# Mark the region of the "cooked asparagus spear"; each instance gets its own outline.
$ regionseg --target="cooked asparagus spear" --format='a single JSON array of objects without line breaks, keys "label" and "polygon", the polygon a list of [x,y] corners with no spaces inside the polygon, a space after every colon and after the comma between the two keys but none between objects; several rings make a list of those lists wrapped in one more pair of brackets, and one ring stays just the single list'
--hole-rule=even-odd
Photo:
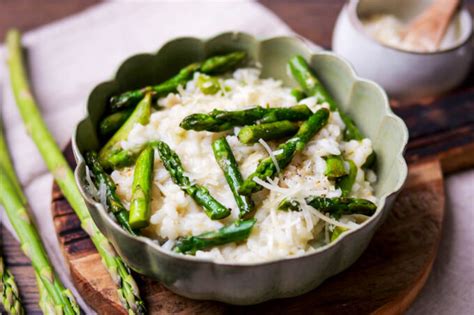
[{"label": "cooked asparagus spear", "polygon": [[116,193],[116,185],[112,179],[105,171],[99,161],[97,153],[94,151],[90,151],[85,154],[85,158],[87,166],[93,173],[93,180],[97,188],[100,188],[100,186],[104,186],[106,197],[108,209],[115,217],[117,221],[125,230],[133,235],[137,235],[129,224],[129,213],[123,205],[120,199]]},{"label": "cooked asparagus spear", "polygon": [[246,126],[241,129],[238,134],[238,137],[241,143],[246,144],[251,144],[256,142],[260,139],[267,140],[279,139],[293,135],[297,132],[299,128],[298,124],[286,120],[269,123],[266,123],[254,125]]},{"label": "cooked asparagus spear", "polygon": [[130,271],[119,256],[115,252],[103,234],[98,230],[91,217],[89,211],[80,194],[75,182],[74,176],[68,164],[54,140],[40,114],[35,100],[32,96],[23,62],[21,50],[21,41],[19,32],[13,30],[7,33],[7,44],[9,60],[10,79],[18,108],[25,123],[28,127],[27,130],[37,146],[48,168],[68,201],[81,221],[81,226],[89,235],[99,253],[106,268],[117,285],[119,297],[127,311],[132,314],[144,314],[146,310],[143,302],[140,298],[137,286],[131,275]]},{"label": "cooked asparagus spear", "polygon": [[216,132],[225,131],[237,126],[243,126],[258,123],[256,122],[267,123],[284,120],[295,121],[307,120],[312,114],[311,110],[305,105],[297,105],[289,108],[264,108],[259,106],[245,110],[233,111],[226,111],[215,109],[207,114],[200,113],[190,115],[184,118],[180,125],[183,129],[190,130],[203,131],[203,130]]},{"label": "cooked asparagus spear", "polygon": [[80,314],[79,307],[73,297],[63,285],[55,273],[50,263],[38,233],[30,218],[27,210],[29,206],[17,192],[16,186],[10,178],[6,176],[7,172],[2,167],[0,170],[0,190],[2,193],[0,196],[0,202],[4,207],[8,217],[18,236],[20,241],[22,250],[30,259],[37,275],[39,276],[51,299],[54,304],[55,309],[66,314]]},{"label": "cooked asparagus spear", "polygon": [[331,155],[326,158],[326,165],[325,176],[332,179],[338,178],[343,176],[346,175],[346,171],[344,165],[344,161],[341,156]]},{"label": "cooked asparagus spear", "polygon": [[231,211],[211,196],[207,188],[198,184],[192,184],[190,179],[186,175],[180,159],[176,153],[165,143],[161,141],[157,141],[154,145],[158,150],[162,162],[169,173],[173,181],[177,185],[190,196],[201,206],[202,206],[206,214],[213,220],[223,219],[229,215]]},{"label": "cooked asparagus spear", "polygon": [[253,179],[256,177],[262,180],[266,180],[268,178],[273,178],[277,173],[279,168],[284,169],[291,161],[296,152],[303,150],[306,145],[316,133],[326,125],[329,117],[329,111],[325,109],[320,109],[301,125],[296,135],[289,139],[284,143],[280,144],[274,154],[274,158],[278,164],[278,168],[270,156],[262,160],[258,165],[256,171],[249,176],[240,187],[239,192],[246,195],[256,192],[262,189],[262,186],[256,183]]},{"label": "cooked asparagus spear", "polygon": [[346,175],[338,179],[336,183],[336,186],[341,189],[342,193],[342,197],[348,197],[350,193],[355,182],[358,170],[356,164],[351,160],[348,161],[349,165],[349,173]]},{"label": "cooked asparagus spear", "polygon": [[[314,208],[323,212],[327,212],[336,217],[346,214],[361,214],[369,216],[373,215],[375,213],[377,206],[369,200],[356,198],[349,198],[343,197],[329,198],[317,196],[310,196],[305,198],[306,203]],[[299,211],[300,209],[298,201],[291,199],[284,199],[279,205],[277,209],[287,211],[285,210]]]},{"label": "cooked asparagus spear", "polygon": [[155,100],[160,97],[176,91],[179,85],[183,85],[187,82],[192,79],[194,73],[199,70],[201,64],[193,63],[180,70],[178,74],[171,78],[155,86],[150,86],[136,90],[128,91],[116,96],[111,97],[110,102],[110,107],[113,112],[128,107],[132,107],[140,102],[146,94],[150,94],[153,100]]},{"label": "cooked asparagus spear", "polygon": [[298,102],[306,97],[306,96],[302,89],[298,88],[293,88],[291,91],[291,95],[295,97],[296,101]]},{"label": "cooked asparagus spear", "polygon": [[129,108],[113,113],[107,116],[100,122],[99,129],[99,135],[103,138],[109,137],[115,133],[127,120],[133,112],[133,108]]},{"label": "cooked asparagus spear", "polygon": [[143,228],[149,225],[150,213],[150,203],[152,184],[154,157],[154,148],[148,146],[140,153],[135,166],[133,183],[132,188],[132,197],[130,207],[129,222],[131,227],[135,229],[138,228]]},{"label": "cooked asparagus spear", "polygon": [[215,158],[218,164],[224,173],[225,177],[240,211],[238,216],[241,218],[247,217],[252,214],[254,208],[254,204],[250,196],[246,196],[239,193],[238,191],[243,180],[231,148],[225,137],[221,137],[213,142],[212,146]]},{"label": "cooked asparagus spear", "polygon": [[4,309],[8,314],[13,315],[21,315],[25,313],[20,297],[19,293],[14,277],[11,273],[5,266],[3,260],[3,255],[0,255],[0,289],[1,301]]},{"label": "cooked asparagus spear", "polygon": [[129,91],[113,97],[110,100],[111,109],[116,110],[135,105],[143,98],[146,93],[151,93],[153,100],[176,91],[179,85],[185,85],[190,80],[191,80],[195,72],[199,71],[206,74],[213,74],[222,73],[231,70],[244,60],[246,56],[246,52],[234,52],[229,54],[211,57],[202,63],[193,63],[182,69],[178,74],[166,81],[155,86],[150,86],[137,90]]},{"label": "cooked asparagus spear", "polygon": [[151,94],[146,94],[144,98],[140,102],[134,110],[130,117],[127,120],[105,145],[101,149],[99,153],[99,160],[103,167],[107,169],[115,167],[114,160],[110,158],[112,157],[122,150],[120,144],[124,140],[128,138],[128,134],[137,123],[143,124],[143,125],[148,123],[151,112]]},{"label": "cooked asparagus spear", "polygon": [[307,95],[316,97],[318,103],[328,102],[331,111],[338,111],[342,119],[346,126],[344,133],[345,140],[352,140],[350,139],[361,140],[364,138],[362,134],[350,117],[341,110],[338,107],[335,101],[319,80],[316,77],[303,57],[299,56],[296,56],[290,59],[289,64],[290,69],[293,76]]},{"label": "cooked asparagus spear", "polygon": [[248,238],[257,219],[251,218],[253,219],[239,220],[216,231],[207,232],[196,236],[185,237],[178,240],[173,250],[180,253],[194,255],[196,251],[229,243],[242,241]]},{"label": "cooked asparagus spear", "polygon": [[336,226],[333,231],[331,235],[330,242],[334,242],[340,235],[346,231],[347,231],[347,229],[343,227]]}]

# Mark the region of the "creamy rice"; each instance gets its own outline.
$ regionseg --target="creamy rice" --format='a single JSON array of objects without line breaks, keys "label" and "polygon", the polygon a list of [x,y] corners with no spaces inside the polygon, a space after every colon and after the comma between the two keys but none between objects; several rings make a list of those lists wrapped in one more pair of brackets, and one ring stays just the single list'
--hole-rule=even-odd
[{"label": "creamy rice", "polygon": [[[196,85],[198,75],[176,94],[171,94],[159,100],[159,104],[163,109],[152,113],[149,124],[143,126],[137,123],[130,133],[128,139],[121,144],[124,149],[137,150],[147,142],[153,140],[161,140],[167,143],[180,157],[188,176],[194,181],[207,187],[214,197],[232,210],[232,215],[217,222],[208,218],[201,208],[174,183],[159,159],[159,155],[155,153],[154,184],[151,206],[151,225],[144,231],[147,236],[164,241],[163,248],[170,250],[178,237],[198,234],[220,228],[238,219],[238,209],[230,189],[221,170],[215,160],[210,143],[226,133],[219,133],[187,131],[178,126],[185,116],[195,113],[206,113],[216,108],[226,110],[239,110],[253,107],[257,105],[273,107],[289,107],[297,104],[289,89],[276,79],[259,79],[260,71],[254,68],[237,69],[230,77],[219,79],[222,91],[214,95],[204,95]],[[258,262],[298,255],[313,251],[315,247],[327,244],[329,232],[336,224],[348,228],[356,228],[359,216],[344,216],[337,221],[308,206],[303,206],[303,212],[279,211],[275,208],[285,195],[296,197],[310,194],[337,197],[342,193],[325,175],[325,155],[342,154],[348,159],[352,159],[359,170],[350,196],[363,198],[376,202],[371,184],[377,180],[373,171],[364,171],[361,167],[372,150],[371,140],[343,142],[342,135],[344,125],[338,113],[331,113],[328,123],[310,142],[302,153],[296,155],[292,162],[270,186],[271,190],[265,189],[253,195],[257,208],[255,215],[257,221],[248,240],[242,243],[224,245],[196,253],[196,257],[203,257],[220,262]],[[259,161],[269,155],[262,144],[242,145],[234,134],[239,133],[236,128],[227,138],[244,178],[254,171]],[[117,191],[127,208],[131,197],[131,186],[133,179],[133,167],[114,171],[111,176],[117,185]],[[301,101],[314,111],[323,107],[328,108],[328,104],[317,104],[314,98],[310,97]],[[274,150],[278,144],[270,141],[268,145]]]}]

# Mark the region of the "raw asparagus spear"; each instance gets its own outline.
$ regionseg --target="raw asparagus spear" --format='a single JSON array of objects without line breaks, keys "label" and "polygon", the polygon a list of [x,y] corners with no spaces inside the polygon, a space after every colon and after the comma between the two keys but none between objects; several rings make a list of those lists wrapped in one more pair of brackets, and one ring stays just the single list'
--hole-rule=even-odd
[{"label": "raw asparagus spear", "polygon": [[341,156],[331,155],[326,158],[326,165],[325,176],[326,176],[332,179],[341,177],[347,174],[344,165],[344,161]]},{"label": "raw asparagus spear", "polygon": [[117,221],[125,230],[133,235],[136,235],[129,223],[129,214],[125,207],[121,203],[120,199],[116,193],[116,185],[112,179],[105,171],[99,161],[97,153],[94,151],[88,151],[85,155],[86,164],[93,174],[93,180],[95,184],[98,189],[103,186],[105,190],[108,209],[115,217]]},{"label": "raw asparagus spear", "polygon": [[289,64],[290,69],[293,76],[307,95],[316,97],[318,103],[328,102],[331,111],[338,111],[342,119],[346,126],[344,133],[345,140],[349,140],[353,139],[358,140],[363,140],[363,135],[349,116],[339,109],[335,101],[310,69],[309,66],[303,57],[299,56],[296,56],[290,59]]},{"label": "raw asparagus spear", "polygon": [[104,118],[100,123],[99,128],[99,134],[102,138],[106,138],[114,134],[127,120],[133,112],[133,108],[129,108],[113,113]]},{"label": "raw asparagus spear", "polygon": [[290,163],[296,152],[303,150],[306,145],[316,133],[326,125],[329,117],[329,111],[325,109],[320,109],[301,125],[296,135],[291,138],[284,143],[279,145],[277,149],[274,153],[274,157],[278,166],[276,166],[272,158],[268,157],[259,162],[256,171],[248,177],[240,187],[239,192],[246,195],[256,192],[262,189],[262,186],[256,183],[253,179],[258,178],[265,181],[268,178],[272,178],[278,173],[278,167],[282,170]]},{"label": "raw asparagus spear", "polygon": [[266,123],[254,125],[246,126],[241,129],[238,134],[238,137],[241,143],[246,144],[251,144],[256,142],[260,139],[267,140],[279,139],[294,135],[298,131],[299,127],[298,124],[286,120],[269,123]]},{"label": "raw asparagus spear", "polygon": [[196,236],[192,236],[179,239],[174,247],[174,251],[181,253],[194,255],[196,251],[229,243],[242,241],[248,238],[257,220],[253,218],[251,219],[237,221],[216,231],[207,232]]},{"label": "raw asparagus spear", "polygon": [[55,273],[50,263],[38,233],[30,218],[27,210],[29,206],[17,192],[15,185],[12,180],[8,178],[4,169],[0,167],[0,190],[2,193],[0,196],[0,202],[3,206],[12,225],[20,240],[22,250],[30,259],[37,275],[39,276],[51,299],[54,304],[55,309],[66,314],[80,314],[79,307],[71,294],[63,285]]},{"label": "raw asparagus spear", "polygon": [[129,222],[131,227],[135,229],[143,228],[149,225],[150,213],[150,202],[152,185],[152,181],[154,158],[154,149],[150,146],[148,146],[140,153],[135,166],[133,183],[132,188],[132,197],[130,207]]},{"label": "raw asparagus spear", "polygon": [[116,110],[135,105],[143,98],[146,93],[151,93],[153,100],[176,91],[179,85],[185,85],[190,80],[191,80],[195,72],[199,71],[205,74],[213,74],[222,73],[231,70],[244,60],[246,56],[246,52],[236,52],[225,55],[211,57],[202,63],[193,63],[182,69],[177,75],[158,85],[146,87],[138,90],[129,91],[113,97],[110,100],[111,109]]},{"label": "raw asparagus spear", "polygon": [[243,180],[236,161],[231,149],[225,137],[221,137],[213,142],[212,146],[215,158],[218,164],[223,171],[228,184],[233,194],[239,209],[239,217],[241,218],[248,217],[254,211],[254,204],[250,196],[246,196],[239,193],[238,191]]},{"label": "raw asparagus spear", "polygon": [[140,102],[134,110],[130,117],[127,120],[105,145],[102,148],[99,153],[99,160],[103,167],[107,169],[115,167],[114,161],[110,158],[122,150],[120,145],[121,141],[126,140],[130,131],[135,125],[135,124],[139,123],[144,125],[148,123],[151,111],[151,94],[146,94],[144,98]]},{"label": "raw asparagus spear", "polygon": [[352,190],[353,185],[354,185],[358,170],[356,164],[351,160],[348,161],[349,165],[349,173],[346,175],[338,179],[336,183],[336,186],[341,189],[342,193],[342,197],[348,197],[350,193]]},{"label": "raw asparagus spear", "polygon": [[[305,198],[306,203],[314,208],[323,212],[327,212],[336,217],[347,214],[361,214],[369,216],[373,215],[375,213],[377,206],[369,200],[356,198],[349,198],[343,197],[329,198],[317,196],[310,196]],[[300,209],[298,201],[290,199],[284,199],[279,205],[278,209],[286,211],[286,210],[299,211]]]},{"label": "raw asparagus spear", "polygon": [[307,120],[312,114],[311,110],[305,105],[297,105],[289,108],[265,108],[258,106],[250,109],[235,111],[226,111],[215,109],[207,114],[200,113],[187,116],[180,124],[183,129],[190,130],[203,131],[203,130],[216,132],[225,131],[237,126],[242,126],[254,124],[258,122],[263,123],[269,123],[283,120],[296,121]]},{"label": "raw asparagus spear", "polygon": [[0,289],[1,301],[4,309],[8,314],[13,315],[21,315],[25,313],[19,294],[19,293],[14,277],[11,273],[5,266],[3,260],[3,254],[0,258]]},{"label": "raw asparagus spear", "polygon": [[165,143],[161,141],[157,141],[154,145],[158,150],[162,162],[169,173],[173,181],[177,185],[190,196],[201,206],[202,206],[206,214],[213,220],[223,219],[229,215],[231,211],[211,196],[207,188],[198,184],[193,184],[189,178],[185,176],[185,172],[180,159],[176,153]]},{"label": "raw asparagus spear", "polygon": [[121,301],[129,314],[144,314],[146,310],[143,302],[140,298],[137,286],[128,268],[115,252],[103,234],[98,230],[91,217],[89,211],[80,194],[75,182],[74,176],[68,164],[54,140],[41,116],[30,89],[23,62],[21,48],[21,41],[19,32],[13,30],[7,33],[7,44],[9,60],[10,79],[17,105],[28,131],[38,148],[48,168],[68,201],[81,221],[81,226],[89,235],[99,253],[106,268],[118,287],[117,291]]}]

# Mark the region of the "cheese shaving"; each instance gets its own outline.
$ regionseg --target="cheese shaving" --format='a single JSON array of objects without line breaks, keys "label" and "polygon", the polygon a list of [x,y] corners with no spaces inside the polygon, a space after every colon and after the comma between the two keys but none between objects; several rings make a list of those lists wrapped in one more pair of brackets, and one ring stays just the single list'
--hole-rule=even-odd
[{"label": "cheese shaving", "polygon": [[270,147],[264,140],[260,138],[258,142],[259,142],[268,153],[277,170],[278,175],[279,174],[281,170],[279,166],[278,162],[274,154],[274,153]]}]

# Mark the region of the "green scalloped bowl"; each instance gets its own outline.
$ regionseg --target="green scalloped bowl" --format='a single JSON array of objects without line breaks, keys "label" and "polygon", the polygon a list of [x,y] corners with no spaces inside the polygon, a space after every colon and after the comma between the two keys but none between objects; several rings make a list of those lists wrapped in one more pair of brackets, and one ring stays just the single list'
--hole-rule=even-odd
[{"label": "green scalloped bowl", "polygon": [[[391,111],[386,94],[382,88],[373,82],[359,78],[346,61],[330,52],[314,51],[297,37],[281,37],[259,40],[246,33],[233,32],[218,35],[209,39],[201,39],[188,37],[175,39],[166,44],[155,54],[141,54],[130,57],[119,68],[113,80],[99,84],[90,94],[87,107],[88,116],[79,123],[73,137],[73,147],[77,164],[75,175],[78,186],[96,224],[111,242],[128,265],[136,271],[159,280],[168,288],[178,294],[195,299],[207,299],[242,305],[259,303],[271,299],[295,296],[315,288],[328,278],[344,270],[356,261],[368,245],[374,233],[388,215],[394,199],[407,178],[407,166],[403,156],[408,137],[408,132],[404,122]],[[176,73],[181,67],[214,54],[229,52],[236,50],[245,50],[253,60],[260,62],[263,76],[278,78],[291,87],[297,84],[288,76],[286,65],[291,56],[299,54],[307,59],[318,76],[344,110],[349,113],[364,133],[371,139],[378,158],[378,181],[374,189],[379,200],[377,212],[358,229],[345,234],[336,241],[309,254],[261,263],[236,264],[215,262],[190,256],[178,255],[161,249],[157,242],[145,237],[129,235],[114,222],[101,205],[94,200],[84,188],[86,184],[83,154],[87,150],[98,149],[97,125],[104,112],[109,97],[127,90],[161,82]]]}]

